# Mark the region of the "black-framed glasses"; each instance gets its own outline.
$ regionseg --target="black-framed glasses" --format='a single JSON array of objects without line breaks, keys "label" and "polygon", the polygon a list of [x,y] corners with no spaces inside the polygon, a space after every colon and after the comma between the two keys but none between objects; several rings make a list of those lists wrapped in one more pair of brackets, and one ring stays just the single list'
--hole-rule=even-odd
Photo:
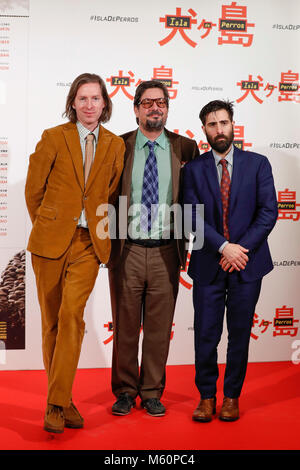
[{"label": "black-framed glasses", "polygon": [[159,108],[163,108],[167,106],[167,100],[164,98],[154,98],[156,99],[145,98],[139,102],[139,105],[141,105],[145,108],[148,109],[152,107],[154,103],[155,102]]}]

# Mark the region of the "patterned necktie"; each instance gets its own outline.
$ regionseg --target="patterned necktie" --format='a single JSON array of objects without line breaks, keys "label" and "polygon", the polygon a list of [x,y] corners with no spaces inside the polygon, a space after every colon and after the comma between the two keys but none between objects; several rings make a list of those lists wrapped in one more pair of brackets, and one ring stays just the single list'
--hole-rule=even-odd
[{"label": "patterned necktie", "polygon": [[86,184],[92,164],[93,160],[93,154],[94,148],[93,146],[94,134],[88,134],[86,138],[85,157],[84,173],[85,179],[85,184]]},{"label": "patterned necktie", "polygon": [[229,173],[227,167],[227,161],[224,159],[220,159],[220,163],[222,166],[222,175],[220,187],[221,191],[221,195],[223,210],[223,223],[224,237],[229,241],[228,219],[229,204],[230,188],[230,178]]},{"label": "patterned necktie", "polygon": [[[156,155],[155,157],[154,149],[156,142],[147,141],[147,144],[149,148],[149,154],[145,164],[143,180],[142,196],[141,201],[142,206],[141,209],[141,216],[140,221],[142,230],[146,233],[150,231],[151,227],[151,220],[154,221],[157,215],[159,198],[158,191],[158,173]],[[151,216],[151,211],[152,213],[152,219]]]}]

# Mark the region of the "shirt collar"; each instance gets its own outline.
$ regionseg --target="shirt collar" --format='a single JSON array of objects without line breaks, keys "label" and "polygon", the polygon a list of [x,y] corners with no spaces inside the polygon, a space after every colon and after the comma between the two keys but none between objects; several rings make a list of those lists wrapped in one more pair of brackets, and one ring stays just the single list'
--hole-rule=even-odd
[{"label": "shirt collar", "polygon": [[100,124],[95,128],[93,132],[92,132],[88,129],[84,127],[80,121],[77,121],[76,124],[81,141],[82,140],[84,140],[87,136],[87,135],[92,133],[95,137],[95,141],[97,142],[98,140]]},{"label": "shirt collar", "polygon": [[[225,159],[229,164],[233,165],[233,158],[234,148],[234,144],[232,144],[231,148],[227,155],[226,155]],[[223,157],[222,157],[215,152],[213,148],[212,151],[215,161],[216,165],[218,165],[220,161]]]},{"label": "shirt collar", "polygon": [[[149,140],[142,132],[139,128],[137,132],[136,143],[137,147],[139,150],[143,148],[147,143]],[[161,134],[155,139],[156,142],[161,148],[165,149],[166,147],[166,137],[164,129]]]}]

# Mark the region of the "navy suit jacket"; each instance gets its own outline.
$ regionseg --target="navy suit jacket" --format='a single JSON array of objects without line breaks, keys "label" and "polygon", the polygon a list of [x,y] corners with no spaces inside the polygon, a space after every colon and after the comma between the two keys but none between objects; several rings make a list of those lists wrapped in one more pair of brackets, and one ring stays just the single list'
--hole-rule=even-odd
[{"label": "navy suit jacket", "polygon": [[[250,250],[248,254],[249,260],[244,270],[240,271],[240,275],[243,281],[250,282],[261,278],[273,269],[273,265],[267,241],[268,236],[277,221],[278,210],[271,165],[265,156],[248,151],[242,151],[235,147],[233,157],[233,170],[231,182],[228,223],[230,238],[230,242],[239,244]],[[214,157],[211,150],[186,164],[184,168],[184,204],[191,204],[204,204],[204,243],[202,249],[192,250],[188,273],[190,277],[204,285],[210,284],[214,279],[220,267],[219,263],[221,256],[218,250],[226,240],[223,235],[222,206],[220,189]],[[195,210],[193,210],[193,219],[195,216]]]}]

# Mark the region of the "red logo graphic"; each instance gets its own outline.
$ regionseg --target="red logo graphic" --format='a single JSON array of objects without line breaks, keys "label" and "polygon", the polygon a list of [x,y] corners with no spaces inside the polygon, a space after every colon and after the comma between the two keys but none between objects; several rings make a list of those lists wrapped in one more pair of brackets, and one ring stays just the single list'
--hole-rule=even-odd
[{"label": "red logo graphic", "polygon": [[[247,47],[251,46],[253,41],[253,34],[248,33],[248,28],[256,26],[254,23],[248,23],[247,18],[247,7],[238,5],[237,2],[233,2],[229,5],[223,5],[221,9],[221,18],[219,18],[219,30],[221,35],[218,39],[218,44],[221,45],[225,44],[240,45]],[[186,32],[192,30],[193,25],[197,25],[196,12],[190,8],[187,15],[182,14],[181,8],[177,6],[175,15],[167,14],[163,17],[159,17],[159,22],[164,23],[165,27],[170,33],[165,38],[159,41],[160,46],[164,46],[168,43],[179,33],[186,43],[194,49],[198,43],[192,39]],[[217,23],[202,17],[196,30],[204,33],[199,37],[204,40],[210,33],[214,27],[217,27]]]},{"label": "red logo graphic", "polygon": [[239,103],[248,97],[249,93],[258,103],[263,104],[263,99],[257,94],[262,87],[265,93],[266,91],[265,98],[269,98],[274,92],[277,88],[279,93],[278,98],[278,102],[285,101],[300,103],[299,80],[299,73],[294,73],[290,70],[286,72],[281,73],[281,80],[278,85],[278,87],[273,83],[267,82],[265,86],[264,82],[264,78],[257,74],[257,79],[253,79],[252,73],[248,75],[248,80],[242,80],[235,84],[240,87],[244,94],[236,100]]},{"label": "red logo graphic", "polygon": [[[292,337],[296,336],[298,331],[298,327],[295,327],[294,324],[299,322],[299,320],[294,318],[294,308],[288,308],[284,305],[283,307],[277,308],[275,312],[275,316],[273,320],[273,337],[278,336],[287,335]],[[257,323],[257,327],[261,329],[260,334],[265,333],[268,329],[271,324],[272,326],[272,321],[264,320],[265,319],[260,320],[258,315],[255,312],[252,327],[254,328]],[[259,337],[258,334],[251,332],[251,337],[257,341]]]},{"label": "red logo graphic", "polygon": [[[259,317],[255,312],[253,322],[253,326],[254,328],[255,324],[258,324],[258,327],[261,328],[260,334],[261,333],[265,333],[267,330],[270,324],[272,324],[272,322],[267,320],[261,319],[263,320],[259,321]],[[251,333],[251,337],[256,340],[259,338],[258,335],[252,332]]]},{"label": "red logo graphic", "polygon": [[133,76],[135,75],[130,71],[128,73],[129,76],[125,76],[123,75],[123,71],[121,69],[118,76],[110,76],[112,77],[106,79],[107,82],[110,82],[111,86],[116,88],[115,89],[111,94],[108,95],[112,98],[120,89],[121,89],[124,94],[130,99],[133,100],[133,96],[125,89],[128,87],[134,82]]},{"label": "red logo graphic", "polygon": [[167,68],[163,65],[159,68],[154,68],[153,71],[153,75],[152,79],[158,80],[165,84],[168,89],[170,99],[175,99],[177,95],[177,90],[173,88],[173,84],[178,84],[179,82],[173,80],[173,72],[172,68]]},{"label": "red logo graphic", "polygon": [[248,80],[244,80],[237,83],[237,85],[241,87],[241,90],[245,90],[245,92],[240,98],[236,100],[238,103],[244,100],[249,94],[250,93],[254,98],[257,102],[262,103],[263,101],[256,95],[255,91],[259,90],[259,88],[263,86],[262,81],[263,81],[262,77],[258,76],[259,81],[253,80],[251,75],[250,74]]},{"label": "red logo graphic", "polygon": [[[140,79],[135,82],[133,71],[128,71],[128,75],[124,75],[121,69],[118,76],[111,76],[105,80],[110,83],[111,86],[116,88],[109,94],[111,98],[117,94],[120,89],[129,100],[134,100],[134,93],[132,94],[129,92],[129,88],[134,84],[135,88],[136,87],[145,80]],[[170,99],[176,99],[178,90],[173,86],[179,84],[179,82],[173,79],[173,69],[162,65],[159,67],[153,67],[153,75],[152,79],[157,80],[165,84],[168,89]]]},{"label": "red logo graphic", "polygon": [[191,46],[194,47],[198,44],[191,40],[186,34],[185,30],[189,29],[190,31],[192,24],[196,24],[197,20],[193,19],[197,14],[191,9],[188,10],[191,16],[181,16],[181,8],[176,8],[176,12],[175,16],[173,15],[166,15],[158,21],[165,23],[165,29],[172,29],[168,36],[158,43],[162,46],[166,44],[179,32],[184,40]]},{"label": "red logo graphic", "polygon": [[107,323],[103,325],[106,329],[107,328],[109,333],[111,333],[111,335],[105,340],[103,342],[105,345],[109,343],[113,340],[113,323],[111,322],[107,322]]},{"label": "red logo graphic", "polygon": [[300,205],[296,203],[296,191],[290,191],[288,188],[283,191],[278,191],[278,220],[289,220],[298,221],[300,218],[300,210],[296,210]]},{"label": "red logo graphic", "polygon": [[273,336],[289,335],[293,337],[297,335],[298,327],[294,327],[294,323],[298,323],[300,321],[294,319],[294,308],[287,308],[285,305],[280,308],[276,308],[276,313],[274,319],[274,327]]},{"label": "red logo graphic", "polygon": [[190,260],[190,253],[187,254],[187,259],[186,264],[184,269],[181,269],[180,278],[179,280],[180,282],[185,288],[190,289],[191,289],[193,285],[191,281],[191,280],[186,278],[185,274],[187,274],[189,264]]},{"label": "red logo graphic", "polygon": [[226,5],[222,6],[222,16],[219,20],[219,30],[221,33],[221,37],[218,38],[218,44],[238,44],[244,47],[248,47],[252,45],[253,39],[253,34],[247,33],[248,27],[253,27],[256,25],[253,23],[247,23],[247,6],[238,6],[236,2],[232,2],[231,5]]},{"label": "red logo graphic", "polygon": [[[210,150],[210,145],[206,142],[202,140],[201,139],[198,143],[198,146],[201,152],[202,149],[205,152]],[[191,131],[190,130],[186,130],[186,134],[190,139],[194,139],[195,138],[195,134]],[[179,134],[179,129],[175,129],[172,131],[178,134]]]},{"label": "red logo graphic", "polygon": [[[245,150],[245,147],[252,147],[252,143],[246,142],[245,143],[244,134],[244,126],[235,126],[234,129],[234,139],[233,144],[241,150]],[[209,151],[210,147],[209,143],[200,139],[198,143],[199,150],[205,152]],[[190,130],[186,130],[185,133],[189,138],[193,139],[195,138],[195,134]],[[179,129],[175,129],[172,131],[178,134],[179,134]]]},{"label": "red logo graphic", "polygon": [[234,145],[240,149],[241,150],[245,150],[246,147],[252,147],[252,143],[246,142],[245,143],[244,134],[244,126],[235,126],[234,129],[234,142],[233,140]]},{"label": "red logo graphic", "polygon": [[217,26],[217,24],[215,23],[210,22],[204,19],[203,19],[200,25],[199,25],[197,29],[199,30],[204,29],[205,31],[205,32],[201,37],[200,35],[201,39],[202,39],[206,38],[210,32],[211,32],[213,27]]},{"label": "red logo graphic", "polygon": [[299,83],[299,73],[294,73],[290,70],[286,73],[281,73],[281,80],[279,83],[279,89],[280,95],[277,101],[294,101],[298,103],[300,102]]}]

